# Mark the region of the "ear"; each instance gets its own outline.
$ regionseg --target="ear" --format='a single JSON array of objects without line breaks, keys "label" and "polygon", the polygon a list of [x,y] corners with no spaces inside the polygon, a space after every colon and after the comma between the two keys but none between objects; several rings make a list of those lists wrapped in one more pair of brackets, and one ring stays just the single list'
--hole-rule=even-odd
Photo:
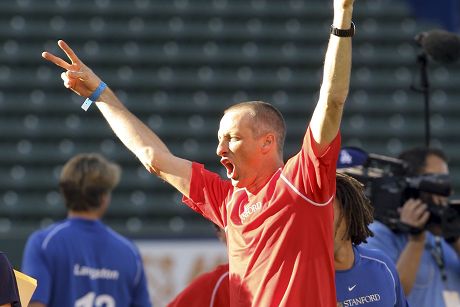
[{"label": "ear", "polygon": [[99,209],[101,217],[103,216],[108,208],[111,201],[111,193],[109,192],[110,193],[105,193],[101,194],[100,199],[99,199],[101,203]]},{"label": "ear", "polygon": [[110,193],[102,193],[100,196],[100,200],[101,204],[105,205],[109,203],[110,201]]},{"label": "ear", "polygon": [[275,134],[269,133],[265,135],[264,139],[263,137],[262,151],[263,153],[267,153],[273,149],[275,146],[276,148],[276,139],[274,135]]}]

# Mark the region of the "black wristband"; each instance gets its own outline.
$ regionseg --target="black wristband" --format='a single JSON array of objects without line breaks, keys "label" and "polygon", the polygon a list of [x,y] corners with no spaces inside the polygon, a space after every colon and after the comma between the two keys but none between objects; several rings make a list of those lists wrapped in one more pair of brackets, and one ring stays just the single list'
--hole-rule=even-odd
[{"label": "black wristband", "polygon": [[355,25],[352,21],[351,23],[351,27],[348,29],[341,29],[335,28],[332,24],[330,28],[330,33],[333,35],[340,37],[350,37],[354,36],[355,32]]}]

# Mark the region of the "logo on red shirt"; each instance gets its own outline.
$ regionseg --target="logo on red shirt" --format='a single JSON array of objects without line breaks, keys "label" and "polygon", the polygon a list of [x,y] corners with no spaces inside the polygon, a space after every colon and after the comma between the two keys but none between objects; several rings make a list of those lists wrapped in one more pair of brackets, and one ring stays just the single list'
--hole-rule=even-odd
[{"label": "logo on red shirt", "polygon": [[261,210],[262,206],[262,202],[257,202],[253,204],[248,204],[244,206],[244,210],[240,215],[241,221],[244,222],[248,217],[257,212]]}]

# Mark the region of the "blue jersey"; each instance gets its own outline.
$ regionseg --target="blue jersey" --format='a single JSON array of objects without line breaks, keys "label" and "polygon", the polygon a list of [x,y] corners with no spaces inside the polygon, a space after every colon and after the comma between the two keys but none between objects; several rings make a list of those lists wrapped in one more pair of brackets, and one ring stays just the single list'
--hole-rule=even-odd
[{"label": "blue jersey", "polygon": [[[440,251],[438,251],[435,235],[427,231],[426,234],[425,249],[422,255],[419,267],[414,284],[407,298],[411,306],[424,307],[441,307],[450,306],[446,302],[444,296],[446,292],[454,293],[458,297],[460,294],[460,261],[458,256],[454,249],[443,239],[439,239]],[[381,249],[396,264],[408,241],[408,236],[404,234],[396,234],[383,224],[379,222],[375,222],[370,225],[370,229],[374,232],[375,237],[369,238],[367,246],[371,248]],[[439,253],[443,260],[444,268],[442,271],[436,261],[433,253]],[[442,276],[444,271],[445,276],[444,281]]]},{"label": "blue jersey", "polygon": [[132,243],[106,226],[102,222],[76,218],[70,218],[33,233],[28,240],[25,248],[22,266],[22,270],[38,280],[38,285],[31,301],[41,302],[50,307],[91,307],[95,306],[108,307],[125,307],[151,306],[143,266],[138,251]]},{"label": "blue jersey", "polygon": [[364,248],[360,246],[353,246],[354,256],[354,263],[352,268],[347,270],[336,270],[336,287],[338,306],[348,307],[351,306],[373,306],[389,307],[394,306],[403,307],[408,306],[400,282],[397,272],[391,260],[380,251]]}]

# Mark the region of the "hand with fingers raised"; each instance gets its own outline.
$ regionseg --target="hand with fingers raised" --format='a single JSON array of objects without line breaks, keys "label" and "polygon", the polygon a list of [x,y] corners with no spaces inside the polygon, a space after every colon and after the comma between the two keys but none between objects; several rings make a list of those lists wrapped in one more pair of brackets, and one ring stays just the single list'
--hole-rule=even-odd
[{"label": "hand with fingers raised", "polygon": [[[82,107],[86,110],[92,102],[97,100],[106,86],[96,74],[80,60],[71,48],[63,40],[59,40],[58,45],[64,52],[70,60],[71,63],[66,62],[65,60],[46,51],[42,53],[42,57],[65,70],[61,75],[65,87],[70,89],[74,92],[83,97],[88,98]],[[85,109],[85,104],[87,104]]]}]

